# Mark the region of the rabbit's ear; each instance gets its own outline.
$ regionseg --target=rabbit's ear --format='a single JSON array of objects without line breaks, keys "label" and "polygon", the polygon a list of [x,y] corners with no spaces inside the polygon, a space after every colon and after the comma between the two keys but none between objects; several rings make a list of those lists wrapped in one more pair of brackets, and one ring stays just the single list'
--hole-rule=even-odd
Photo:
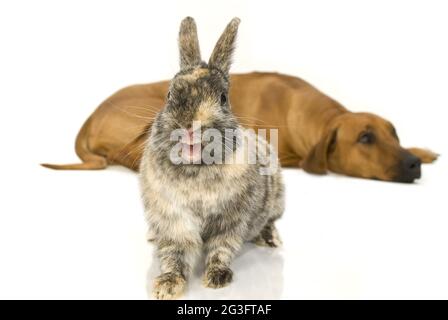
[{"label": "rabbit's ear", "polygon": [[239,23],[240,23],[240,18],[233,18],[226,28],[216,44],[212,54],[209,61],[209,64],[222,70],[223,72],[228,73],[230,69],[232,56],[234,50],[236,37]]},{"label": "rabbit's ear", "polygon": [[185,17],[181,23],[179,34],[180,65],[181,69],[193,66],[199,65],[201,62],[201,58],[196,25],[194,19],[190,17]]}]

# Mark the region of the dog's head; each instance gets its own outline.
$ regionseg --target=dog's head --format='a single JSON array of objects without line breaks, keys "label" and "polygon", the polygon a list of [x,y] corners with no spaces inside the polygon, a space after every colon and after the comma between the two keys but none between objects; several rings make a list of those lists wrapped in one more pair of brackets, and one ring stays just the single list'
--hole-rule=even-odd
[{"label": "dog's head", "polygon": [[400,146],[399,139],[394,126],[388,121],[378,116],[367,113],[349,113],[339,116],[326,134],[312,149],[302,164],[303,169],[308,172],[319,174],[324,174],[328,170],[338,173],[358,177],[400,182],[412,182],[421,176],[421,160]]}]

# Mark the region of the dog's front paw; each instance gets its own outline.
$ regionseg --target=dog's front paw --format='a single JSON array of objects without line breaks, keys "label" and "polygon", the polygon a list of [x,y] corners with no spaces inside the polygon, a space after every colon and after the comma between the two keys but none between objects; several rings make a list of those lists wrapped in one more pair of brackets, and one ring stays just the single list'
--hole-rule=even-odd
[{"label": "dog's front paw", "polygon": [[409,148],[408,151],[419,158],[420,159],[422,163],[431,163],[437,160],[439,156],[440,155],[428,149],[414,148]]},{"label": "dog's front paw", "polygon": [[156,278],[154,283],[153,294],[156,299],[165,300],[170,300],[178,298],[184,291],[186,285],[186,281],[184,277],[178,274],[173,273],[169,272],[171,273],[166,273],[162,274]]},{"label": "dog's front paw", "polygon": [[210,267],[212,268],[208,268],[204,276],[204,285],[207,287],[211,288],[215,288],[215,289],[224,287],[231,283],[233,277],[233,273],[231,269],[227,267]]},{"label": "dog's front paw", "polygon": [[438,159],[439,155],[439,154],[436,153],[431,151],[432,150],[424,150],[426,151],[422,154],[421,155],[421,159],[422,163],[432,163],[436,161]]}]

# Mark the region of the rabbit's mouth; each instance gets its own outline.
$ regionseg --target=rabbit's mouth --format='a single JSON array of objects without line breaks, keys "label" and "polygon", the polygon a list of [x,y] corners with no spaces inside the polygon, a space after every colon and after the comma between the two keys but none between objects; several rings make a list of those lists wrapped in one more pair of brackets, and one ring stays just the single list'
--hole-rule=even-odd
[{"label": "rabbit's mouth", "polygon": [[182,158],[183,158],[189,162],[187,163],[194,163],[201,162],[202,147],[202,143],[181,143],[182,148],[181,153]]}]

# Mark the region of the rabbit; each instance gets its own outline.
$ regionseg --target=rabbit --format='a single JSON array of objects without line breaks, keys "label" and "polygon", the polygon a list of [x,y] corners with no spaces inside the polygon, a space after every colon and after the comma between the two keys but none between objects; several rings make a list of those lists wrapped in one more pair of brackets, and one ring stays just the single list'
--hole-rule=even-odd
[{"label": "rabbit", "polygon": [[[153,293],[156,299],[174,299],[183,294],[189,277],[200,254],[205,252],[205,268],[203,283],[208,288],[222,288],[232,281],[233,273],[230,267],[233,258],[247,240],[263,246],[276,247],[281,244],[274,222],[282,216],[284,208],[284,187],[279,167],[273,174],[262,174],[259,169],[266,165],[258,163],[217,163],[207,164],[196,158],[203,148],[203,141],[193,138],[196,132],[192,128],[193,121],[200,121],[201,129],[213,128],[219,132],[229,129],[242,129],[232,112],[228,98],[229,86],[229,73],[239,22],[238,18],[231,19],[217,43],[207,64],[201,58],[195,21],[189,16],[181,22],[179,36],[180,70],[171,81],[165,107],[157,114],[145,146],[140,168],[140,181],[145,212],[157,250],[156,255],[160,261],[161,274],[154,280]],[[171,156],[176,142],[171,140],[172,131],[184,129],[182,140],[186,146],[186,156],[195,163],[173,163]],[[219,142],[235,157],[240,151],[242,143],[235,143],[233,147],[228,146],[229,139]],[[257,138],[264,145],[268,144],[265,140]],[[233,138],[232,142],[241,141]]]}]

